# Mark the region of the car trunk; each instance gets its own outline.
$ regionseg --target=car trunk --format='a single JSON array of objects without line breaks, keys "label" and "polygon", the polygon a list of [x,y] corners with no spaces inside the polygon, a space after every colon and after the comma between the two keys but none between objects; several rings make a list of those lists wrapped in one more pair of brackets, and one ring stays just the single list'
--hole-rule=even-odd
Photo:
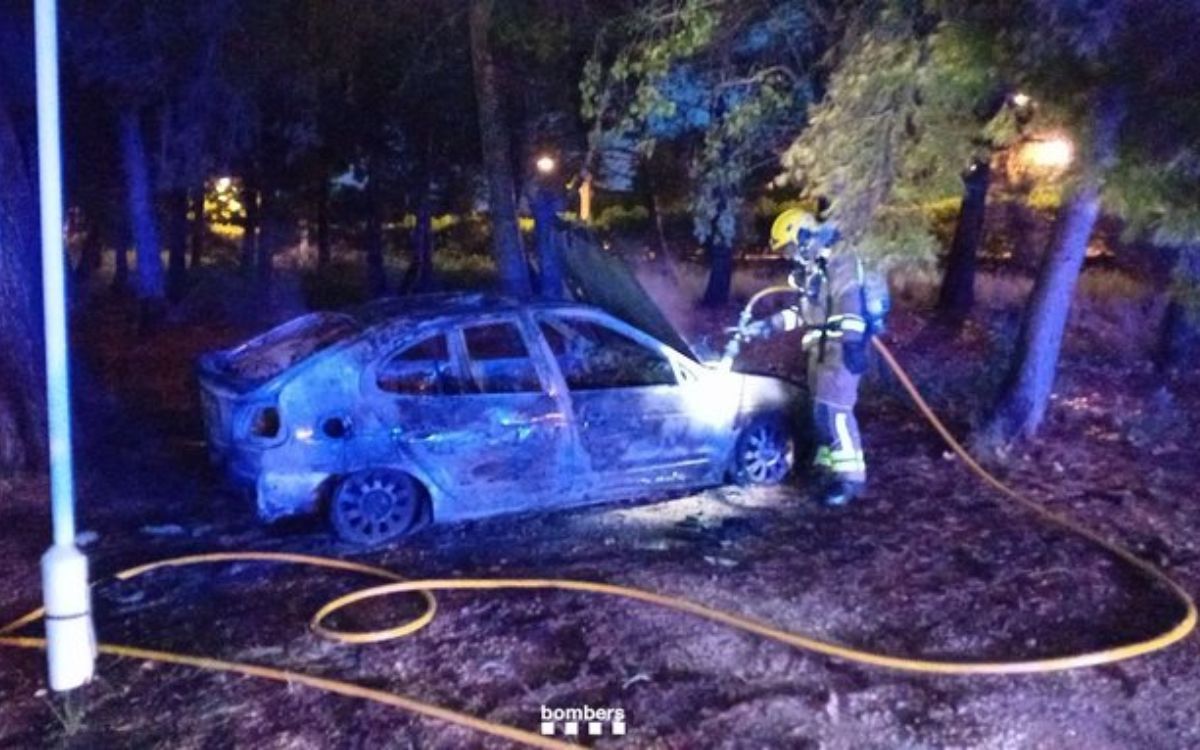
[{"label": "car trunk", "polygon": [[699,363],[700,359],[641,285],[628,265],[617,255],[605,252],[591,238],[575,233],[563,245],[563,257],[569,291],[576,300],[599,307],[627,323],[642,330]]}]

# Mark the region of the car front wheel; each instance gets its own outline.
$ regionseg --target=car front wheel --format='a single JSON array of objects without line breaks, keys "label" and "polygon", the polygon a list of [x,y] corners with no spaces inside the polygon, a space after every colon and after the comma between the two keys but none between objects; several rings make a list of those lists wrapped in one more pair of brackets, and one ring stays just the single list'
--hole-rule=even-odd
[{"label": "car front wheel", "polygon": [[356,544],[377,545],[397,538],[413,530],[417,523],[424,497],[420,484],[407,473],[389,469],[370,469],[349,474],[338,485],[330,506],[330,520],[337,534],[342,540]]},{"label": "car front wheel", "polygon": [[732,475],[737,484],[775,485],[783,481],[794,467],[795,441],[784,417],[780,415],[763,415],[752,420],[742,430],[738,437],[733,458]]}]

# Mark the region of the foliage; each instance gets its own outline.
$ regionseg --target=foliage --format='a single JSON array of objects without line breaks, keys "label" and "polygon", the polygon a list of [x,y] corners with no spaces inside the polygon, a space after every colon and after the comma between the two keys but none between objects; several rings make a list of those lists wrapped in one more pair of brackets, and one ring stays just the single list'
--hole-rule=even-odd
[{"label": "foliage", "polygon": [[75,81],[103,92],[105,97],[84,125],[92,128],[108,107],[149,114],[156,128],[156,181],[161,189],[187,187],[249,144],[251,136],[250,101],[221,70],[221,51],[232,41],[236,5],[228,0],[194,4],[180,0],[148,3],[120,0],[100,8],[81,2],[67,4],[64,16],[69,42],[65,47],[70,71]]},{"label": "foliage", "polygon": [[586,64],[581,84],[583,116],[593,124],[590,146],[593,160],[615,144],[628,146],[646,159],[660,142],[683,143],[694,187],[692,210],[695,236],[704,243],[730,245],[734,242],[744,186],[774,160],[775,149],[796,131],[812,92],[807,74],[813,61],[817,33],[805,2],[739,3],[728,0],[659,0],[645,5],[609,29],[606,38]]},{"label": "foliage", "polygon": [[584,157],[586,135],[579,115],[579,82],[582,69],[595,42],[598,30],[607,19],[619,14],[629,0],[506,0],[495,8],[493,39],[505,102],[512,119],[523,123],[522,153],[525,170],[531,171],[534,152],[549,151],[558,159],[562,174],[569,175],[580,170]]},{"label": "foliage", "polygon": [[990,159],[991,152],[1012,142],[1020,131],[1013,108],[1003,106],[1003,83],[992,65],[993,46],[984,35],[952,24],[936,24],[914,4],[889,2],[876,16],[864,20],[867,30],[846,42],[844,53],[829,79],[827,95],[810,110],[810,125],[783,154],[781,181],[834,198],[833,213],[845,232],[866,254],[887,263],[929,261],[939,246],[923,204],[960,193],[959,172],[974,159]]},{"label": "foliage", "polygon": [[645,207],[636,205],[630,206],[616,204],[599,210],[592,222],[594,228],[602,232],[627,232],[646,228],[650,217],[649,212]]},{"label": "foliage", "polygon": [[1182,145],[1166,160],[1125,160],[1118,166],[1109,182],[1108,199],[1127,221],[1127,232],[1132,235],[1148,235],[1158,244],[1175,247],[1200,243],[1200,152],[1190,145]]}]

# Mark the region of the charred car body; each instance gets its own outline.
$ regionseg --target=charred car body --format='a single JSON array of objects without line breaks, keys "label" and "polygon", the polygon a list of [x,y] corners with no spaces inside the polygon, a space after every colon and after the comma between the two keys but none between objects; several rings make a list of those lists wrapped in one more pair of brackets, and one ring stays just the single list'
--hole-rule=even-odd
[{"label": "charred car body", "polygon": [[429,522],[635,497],[716,485],[729,480],[772,484],[784,478],[793,463],[790,413],[799,391],[782,380],[715,369],[596,307],[574,303],[520,302],[487,295],[446,295],[379,301],[350,314],[321,312],[302,316],[232,349],[205,354],[198,367],[209,451],[233,482],[253,489],[258,513],[265,520],[326,509],[339,536],[350,541],[378,544]]}]

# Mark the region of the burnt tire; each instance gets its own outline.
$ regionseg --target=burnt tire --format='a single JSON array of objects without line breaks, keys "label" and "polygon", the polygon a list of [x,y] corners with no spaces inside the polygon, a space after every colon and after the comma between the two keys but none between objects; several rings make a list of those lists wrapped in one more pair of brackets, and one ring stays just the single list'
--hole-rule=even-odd
[{"label": "burnt tire", "polygon": [[368,546],[379,545],[399,538],[413,531],[422,517],[426,497],[423,487],[410,474],[390,469],[369,469],[349,474],[338,483],[331,500],[329,510],[330,522],[339,538],[350,543]]},{"label": "burnt tire", "polygon": [[795,438],[784,415],[770,414],[753,418],[739,433],[732,458],[731,474],[734,481],[741,485],[775,485],[784,481],[794,468],[795,458]]}]

